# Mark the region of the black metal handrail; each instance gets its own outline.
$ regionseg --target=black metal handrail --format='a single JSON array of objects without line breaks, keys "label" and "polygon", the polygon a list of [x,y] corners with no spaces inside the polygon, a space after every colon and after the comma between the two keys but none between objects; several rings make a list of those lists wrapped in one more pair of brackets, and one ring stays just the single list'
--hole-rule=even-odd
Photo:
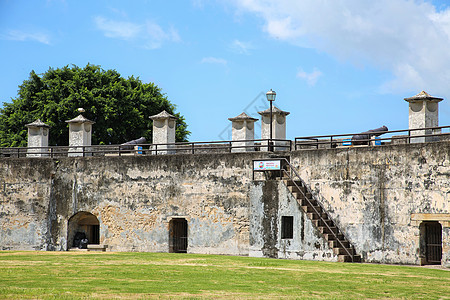
[{"label": "black metal handrail", "polygon": [[[299,146],[314,146],[318,149],[319,145],[329,144],[331,148],[334,144],[342,144],[346,142],[355,142],[350,140],[346,141],[342,140],[357,135],[367,135],[370,137],[367,139],[361,139],[356,141],[356,142],[361,143],[369,143],[373,141],[402,140],[406,138],[409,144],[413,138],[446,136],[450,135],[450,133],[435,133],[415,135],[411,135],[411,132],[422,131],[433,131],[450,128],[450,126],[439,126],[437,127],[428,127],[413,129],[395,130],[387,131],[376,133],[370,133],[364,132],[329,135],[323,135],[300,137],[296,137],[294,143],[294,149],[297,150]],[[386,134],[400,133],[403,132],[407,133],[407,136],[402,136],[380,137],[374,138],[375,135],[382,133],[383,135]],[[340,140],[335,138],[342,138]]]},{"label": "black metal handrail", "polygon": [[[103,156],[111,154],[117,154],[118,156],[130,154],[141,155],[155,155],[188,152],[193,154],[203,151],[212,151],[223,150],[230,153],[234,149],[250,149],[254,151],[260,151],[266,149],[270,151],[274,148],[278,151],[292,151],[292,144],[290,140],[280,139],[255,139],[253,140],[212,141],[204,142],[185,142],[158,144],[134,144],[130,149],[130,145],[102,145],[80,146],[58,146],[36,147],[12,147],[0,148],[0,157],[51,157],[74,156]],[[252,143],[250,146],[243,143]]]},{"label": "black metal handrail", "polygon": [[[336,234],[322,216],[322,214],[318,212],[314,205],[313,206],[311,202],[303,191],[298,185],[292,175],[292,171],[305,188],[310,195],[314,195],[309,187],[300,176],[292,164],[285,158],[276,158],[284,161],[289,167],[289,172],[283,168],[284,173],[287,175],[300,193],[302,193],[303,197],[307,201],[314,211],[319,217],[322,222],[334,236],[338,242],[345,251],[351,258],[354,263],[354,253],[351,253],[338,237],[338,232],[344,236],[344,239],[350,242],[350,241],[341,230],[336,226]],[[327,213],[327,211],[320,202],[321,201],[316,201],[323,211]],[[333,220],[332,220],[328,213],[327,214],[328,218],[335,224],[337,223]],[[351,244],[349,245],[353,248]]]}]

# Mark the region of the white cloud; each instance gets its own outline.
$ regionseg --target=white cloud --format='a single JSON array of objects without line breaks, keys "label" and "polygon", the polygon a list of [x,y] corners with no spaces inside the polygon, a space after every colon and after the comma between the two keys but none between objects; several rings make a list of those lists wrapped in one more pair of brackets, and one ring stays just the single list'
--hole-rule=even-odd
[{"label": "white cloud", "polygon": [[167,30],[165,30],[159,25],[151,21],[146,21],[145,23],[141,24],[131,22],[110,20],[100,16],[93,19],[98,29],[102,31],[106,37],[115,38],[126,40],[132,40],[141,42],[144,47],[151,49],[160,48],[164,42],[178,42],[181,40],[176,30],[172,26]]},{"label": "white cloud", "polygon": [[225,59],[213,57],[206,57],[201,60],[201,63],[207,63],[216,64],[227,65],[227,61]]},{"label": "white cloud", "polygon": [[45,44],[49,45],[50,43],[50,38],[48,35],[41,32],[25,32],[18,30],[11,30],[6,33],[6,34],[1,36],[2,39],[20,41],[36,41]]},{"label": "white cloud", "polygon": [[297,77],[306,81],[309,86],[314,86],[317,82],[318,79],[322,74],[323,73],[316,68],[314,68],[313,72],[309,73],[307,73],[301,69],[300,68],[297,74]]},{"label": "white cloud", "polygon": [[250,50],[254,48],[252,44],[249,42],[245,42],[237,40],[234,40],[231,44],[230,46],[231,50],[237,53],[242,54],[246,54],[246,55],[250,54]]},{"label": "white cloud", "polygon": [[95,18],[96,27],[105,33],[103,34],[107,37],[123,39],[131,39],[137,37],[142,30],[143,25],[139,25],[129,22],[125,22],[110,20],[104,18],[99,16]]},{"label": "white cloud", "polygon": [[370,1],[352,0],[330,1],[304,0],[235,0],[235,5],[242,11],[257,14],[265,21],[264,29],[271,37],[290,42],[298,46],[314,48],[327,53],[340,60],[349,61],[357,65],[370,65],[393,73],[394,79],[383,86],[384,90],[395,91],[420,90],[425,89],[434,94],[450,94],[450,8],[439,11],[430,3],[420,0],[386,0]]},{"label": "white cloud", "polygon": [[145,33],[148,37],[148,41],[147,46],[152,49],[159,48],[160,48],[163,42],[166,41],[178,42],[181,40],[178,34],[175,29],[171,27],[169,30],[165,31],[157,24],[149,21],[147,21],[145,28]]}]

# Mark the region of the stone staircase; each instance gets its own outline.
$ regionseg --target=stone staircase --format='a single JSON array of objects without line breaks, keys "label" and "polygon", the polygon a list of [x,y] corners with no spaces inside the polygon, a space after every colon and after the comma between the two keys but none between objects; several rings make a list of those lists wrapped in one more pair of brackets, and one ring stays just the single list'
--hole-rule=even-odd
[{"label": "stone staircase", "polygon": [[[337,256],[338,254],[338,261],[343,262],[361,262],[361,256],[356,254],[355,248],[331,218],[327,212],[311,192],[304,182],[290,163],[286,161],[288,170],[284,170],[284,175],[282,179],[292,194],[296,199],[305,213],[319,231],[327,241],[330,247]],[[299,179],[294,181],[294,174]]]}]

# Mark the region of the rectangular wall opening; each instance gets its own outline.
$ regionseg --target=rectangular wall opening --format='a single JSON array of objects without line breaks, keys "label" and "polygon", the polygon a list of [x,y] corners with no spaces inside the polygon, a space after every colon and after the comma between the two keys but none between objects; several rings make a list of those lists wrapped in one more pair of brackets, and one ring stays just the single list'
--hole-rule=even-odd
[{"label": "rectangular wall opening", "polygon": [[186,219],[182,218],[175,218],[169,221],[169,253],[187,253],[188,241],[188,224]]},{"label": "rectangular wall opening", "polygon": [[281,238],[284,239],[292,239],[293,237],[293,216],[282,216],[281,223]]},{"label": "rectangular wall opening", "polygon": [[442,225],[438,222],[424,222],[425,228],[425,242],[426,244],[425,248],[426,264],[441,264],[442,256]]}]

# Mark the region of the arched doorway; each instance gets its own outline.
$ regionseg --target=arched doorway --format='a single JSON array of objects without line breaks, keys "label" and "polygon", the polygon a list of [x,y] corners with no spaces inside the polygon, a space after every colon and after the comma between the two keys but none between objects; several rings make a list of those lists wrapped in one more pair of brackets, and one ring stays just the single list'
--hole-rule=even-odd
[{"label": "arched doorway", "polygon": [[421,223],[420,228],[420,241],[421,245],[420,249],[422,260],[421,264],[424,265],[437,264],[441,264],[442,256],[442,226],[439,222],[435,221],[426,221]]},{"label": "arched doorway", "polygon": [[69,219],[68,226],[68,248],[76,247],[80,247],[80,243],[83,239],[87,239],[87,244],[99,244],[100,240],[100,229],[99,222],[96,216],[88,212],[78,212]]},{"label": "arched doorway", "polygon": [[187,253],[188,241],[188,224],[186,218],[173,218],[169,223],[169,253]]}]

